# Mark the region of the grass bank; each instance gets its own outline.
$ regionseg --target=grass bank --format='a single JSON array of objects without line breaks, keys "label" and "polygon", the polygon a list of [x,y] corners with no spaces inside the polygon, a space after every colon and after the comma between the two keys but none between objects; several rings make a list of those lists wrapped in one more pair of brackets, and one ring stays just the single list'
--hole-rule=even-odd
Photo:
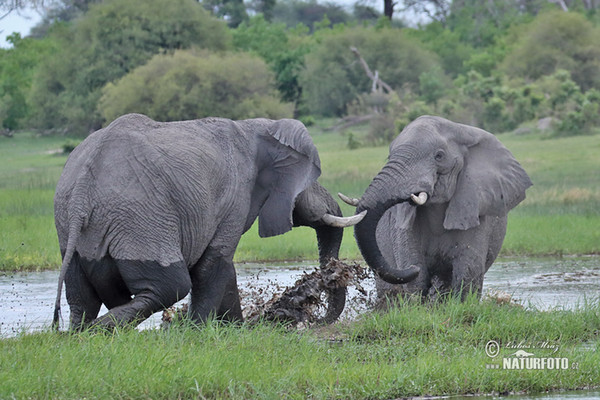
[{"label": "grass bank", "polygon": [[[525,256],[600,253],[600,136],[585,136],[545,140],[535,135],[502,134],[498,137],[515,155],[531,176],[535,186],[528,190],[527,199],[510,213],[508,232],[501,255]],[[60,137],[37,137],[30,133],[19,133],[12,138],[0,137],[0,270],[57,268],[60,259],[53,219],[53,191],[67,156],[57,153],[67,140]],[[387,146],[370,147],[364,146],[351,151],[347,146],[348,138],[338,133],[324,132],[325,121],[320,121],[321,126],[309,128],[321,157],[323,173],[320,182],[334,194],[340,191],[350,196],[359,197],[386,161],[388,150]],[[284,235],[266,239],[259,239],[255,225],[242,239],[236,254],[236,261],[293,260],[317,258],[316,239],[313,230],[306,228],[298,228]],[[341,252],[342,258],[359,259],[360,255],[350,229],[346,233]],[[341,203],[345,215],[353,214],[353,208]],[[353,133],[358,140],[365,134],[359,127]]]},{"label": "grass bank", "polygon": [[[452,300],[433,306],[406,304],[387,313],[366,314],[356,322],[298,332],[268,325],[234,327],[210,323],[202,329],[187,326],[151,331],[120,331],[114,334],[59,334],[50,332],[26,335],[0,341],[0,398],[218,398],[233,399],[256,398],[354,398],[387,399],[407,396],[525,391],[529,392],[596,387],[600,384],[600,341],[598,334],[600,315],[598,305],[587,305],[574,311],[539,312],[472,298],[464,303]],[[537,358],[567,358],[568,369],[509,370],[504,368],[502,358],[514,359],[514,344],[529,345],[525,350]],[[491,359],[486,353],[486,344],[492,339],[500,344],[499,356]]]}]

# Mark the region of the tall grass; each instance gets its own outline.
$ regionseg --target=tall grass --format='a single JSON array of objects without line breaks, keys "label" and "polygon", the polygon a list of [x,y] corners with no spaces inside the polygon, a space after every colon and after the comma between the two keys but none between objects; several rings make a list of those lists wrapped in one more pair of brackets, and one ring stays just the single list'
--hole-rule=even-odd
[{"label": "tall grass", "polygon": [[[600,156],[600,136],[584,136],[546,140],[536,135],[523,135],[503,134],[498,137],[515,155],[533,179],[534,186],[527,191],[527,199],[509,214],[509,226],[502,255],[530,255],[600,253]],[[36,137],[31,134],[18,134],[12,139],[0,137],[0,265],[0,269],[33,269],[59,266],[59,254],[56,235],[54,231],[52,198],[54,189],[67,156],[56,154],[66,139],[59,137]],[[388,146],[367,147],[351,150],[347,147],[347,137],[339,133],[325,131],[318,127],[310,130],[320,154],[323,172],[320,181],[334,196],[338,191],[354,197],[360,197],[372,179],[385,163],[388,155]],[[236,261],[317,259],[316,237],[311,229],[299,228],[276,238],[260,239],[255,226],[242,238],[235,257]],[[359,258],[360,254],[354,241],[352,229],[347,228],[341,252],[343,258]],[[355,209],[339,201],[345,215],[353,214]],[[356,127],[354,134],[357,138],[366,133]]]},{"label": "tall grass", "polygon": [[[74,334],[38,333],[0,341],[0,398],[214,398],[235,399],[258,398],[359,398],[386,399],[410,396],[521,391],[539,392],[549,390],[583,388],[599,385],[600,361],[598,330],[600,319],[598,305],[589,305],[574,311],[541,312],[469,298],[464,304],[452,299],[437,305],[405,304],[387,313],[367,314],[355,323],[299,332],[269,325],[247,326],[225,326],[213,321],[200,329],[185,324],[168,329],[138,332],[134,330],[105,334],[89,332]],[[486,342],[496,340],[504,346],[509,342],[546,343],[558,346],[558,350],[531,349],[535,356],[568,358],[571,366],[568,370],[530,370],[518,371],[486,368],[487,364],[496,362],[485,354]],[[508,357],[514,350],[503,349],[501,356]]]}]

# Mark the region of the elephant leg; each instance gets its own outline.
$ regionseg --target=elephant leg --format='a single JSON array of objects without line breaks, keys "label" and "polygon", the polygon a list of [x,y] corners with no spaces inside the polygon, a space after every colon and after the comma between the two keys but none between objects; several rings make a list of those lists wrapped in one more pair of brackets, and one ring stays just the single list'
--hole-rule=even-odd
[{"label": "elephant leg", "polygon": [[114,260],[121,276],[130,293],[134,296],[129,302],[112,308],[109,312],[94,321],[93,325],[112,329],[112,328],[138,324],[149,317],[154,313],[169,307],[186,296],[191,288],[191,280],[188,270],[183,261],[179,261],[168,266],[162,266],[156,261]]},{"label": "elephant leg", "polygon": [[82,269],[81,262],[79,255],[75,253],[69,266],[65,277],[66,291],[66,296],[70,309],[70,325],[71,329],[83,329],[93,321],[97,316],[101,307],[101,301],[91,283]]},{"label": "elephant leg", "polygon": [[102,303],[110,310],[111,309],[125,304],[132,300],[132,294],[129,290],[120,273],[115,260],[108,256],[98,260],[83,260],[82,265],[85,273],[95,290]]},{"label": "elephant leg", "polygon": [[478,297],[481,296],[485,269],[485,255],[472,254],[468,257],[458,259],[453,263],[451,288],[453,293],[460,295],[461,300],[465,300],[469,293],[475,293]]},{"label": "elephant leg", "polygon": [[191,270],[192,286],[191,301],[188,313],[194,322],[202,323],[212,316],[222,320],[231,321],[239,321],[243,320],[240,302],[235,269],[232,260],[233,255],[224,258],[217,249],[209,247],[198,262]]}]

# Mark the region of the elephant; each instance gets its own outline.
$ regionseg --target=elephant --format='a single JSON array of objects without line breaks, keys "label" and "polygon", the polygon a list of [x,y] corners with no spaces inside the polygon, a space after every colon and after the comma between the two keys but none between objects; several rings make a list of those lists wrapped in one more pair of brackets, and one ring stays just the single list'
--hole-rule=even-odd
[{"label": "elephant", "polygon": [[[363,216],[343,218],[339,207],[332,197],[317,181],[321,171],[318,152],[304,125],[296,120],[252,119],[237,121],[221,118],[207,118],[187,121],[157,122],[142,114],[127,114],[88,136],[70,155],[64,167],[55,192],[55,222],[62,258],[53,322],[56,328],[59,324],[62,286],[66,284],[66,296],[71,312],[71,329],[94,327],[111,329],[122,326],[135,326],[155,312],[168,308],[191,292],[188,315],[194,322],[201,323],[213,316],[228,321],[242,321],[242,316],[233,257],[241,235],[249,229],[257,218],[261,238],[280,235],[299,225],[312,226],[317,234],[321,264],[338,255],[344,228],[358,222]],[[330,295],[329,309],[324,319],[334,320],[344,308],[345,292],[343,287]],[[98,318],[102,303],[109,311]]]},{"label": "elephant", "polygon": [[361,253],[375,274],[378,297],[382,299],[401,295],[419,296],[423,300],[452,293],[464,299],[470,291],[481,297],[484,275],[498,256],[506,233],[507,213],[525,198],[525,192],[532,184],[529,176],[507,148],[492,134],[484,130],[433,116],[421,116],[406,126],[390,146],[388,161],[372,181],[360,199],[341,198],[357,207],[357,212],[367,211],[365,218],[355,226],[355,237]]}]

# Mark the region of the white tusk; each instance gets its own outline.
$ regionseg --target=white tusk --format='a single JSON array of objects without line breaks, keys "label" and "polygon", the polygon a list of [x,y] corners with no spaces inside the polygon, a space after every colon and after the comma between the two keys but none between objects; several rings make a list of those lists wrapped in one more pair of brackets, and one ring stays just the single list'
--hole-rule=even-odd
[{"label": "white tusk", "polygon": [[411,198],[414,203],[418,205],[422,205],[425,204],[428,198],[428,196],[426,192],[420,192],[418,196],[414,194],[411,195]]},{"label": "white tusk", "polygon": [[358,214],[348,217],[338,217],[327,213],[322,217],[322,221],[326,224],[333,227],[343,228],[353,226],[359,223],[363,219],[367,212],[367,210],[365,210]]},{"label": "white tusk", "polygon": [[342,201],[343,201],[347,204],[355,207],[358,205],[359,201],[359,199],[353,198],[351,198],[341,193],[338,193],[338,195]]}]

